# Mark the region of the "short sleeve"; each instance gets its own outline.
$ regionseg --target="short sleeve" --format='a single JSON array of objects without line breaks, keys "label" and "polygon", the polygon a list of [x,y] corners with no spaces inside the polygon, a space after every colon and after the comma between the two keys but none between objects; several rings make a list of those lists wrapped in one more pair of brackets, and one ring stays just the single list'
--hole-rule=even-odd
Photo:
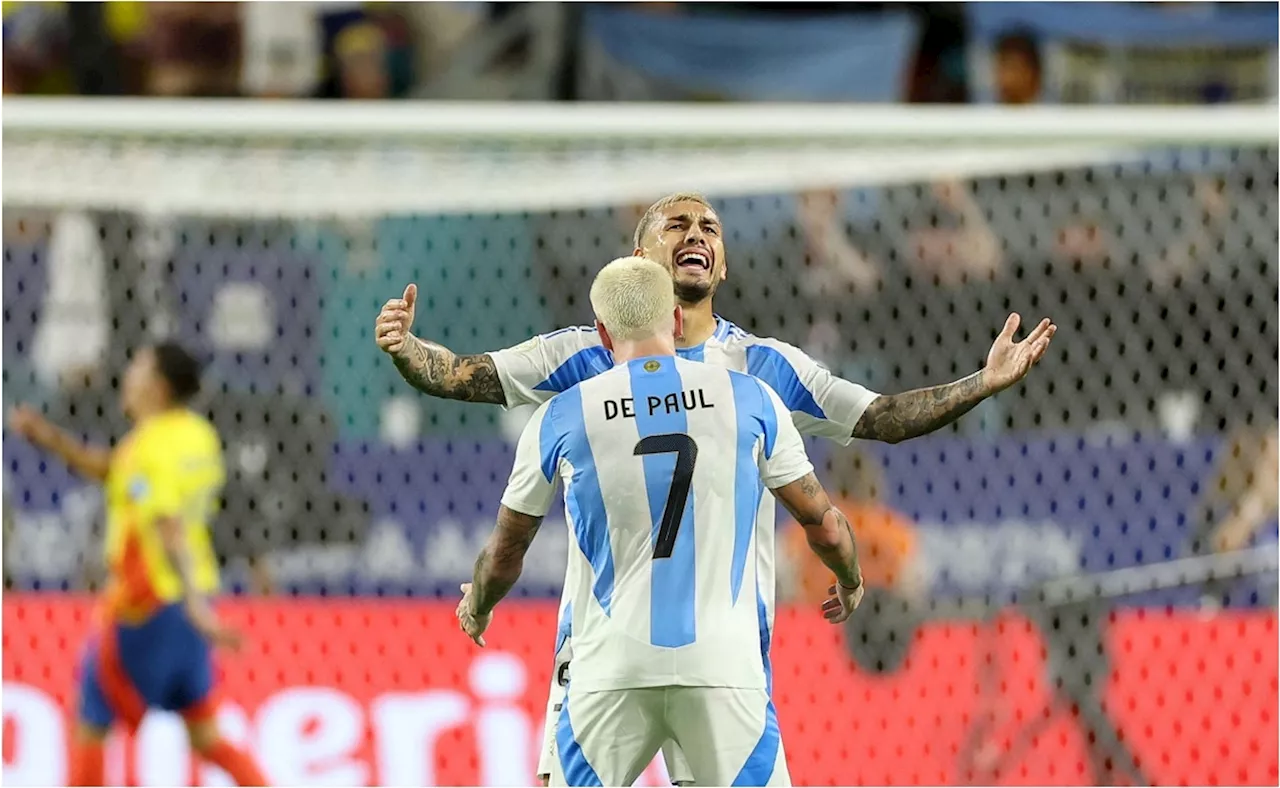
[{"label": "short sleeve", "polygon": [[149,523],[161,518],[173,517],[196,522],[205,521],[211,515],[225,480],[225,473],[217,435],[211,427],[207,430],[183,430],[161,436],[151,435],[140,449],[141,461],[135,474],[128,480],[126,492],[142,520]]},{"label": "short sleeve", "polygon": [[541,405],[524,428],[517,446],[513,468],[501,500],[502,506],[529,516],[542,517],[546,515],[554,499],[556,473],[560,458],[560,442],[555,430],[553,418],[549,415],[555,399]]},{"label": "short sleeve", "polygon": [[163,518],[180,517],[184,514],[183,498],[180,479],[174,463],[160,461],[156,458],[152,457],[141,465],[127,483],[127,494],[141,520],[147,523],[151,523]]},{"label": "short sleeve", "polygon": [[746,348],[747,372],[771,386],[791,413],[796,427],[804,434],[828,438],[844,446],[851,442],[854,428],[866,409],[879,395],[863,386],[837,377],[807,354],[792,345],[773,339],[758,338]]},{"label": "short sleeve", "polygon": [[790,412],[777,394],[767,384],[761,383],[760,387],[763,393],[763,402],[765,430],[765,441],[760,463],[762,479],[766,487],[772,490],[785,486],[802,478],[813,471],[813,466],[807,455],[800,433],[790,417]]},{"label": "short sleeve", "polygon": [[539,404],[580,382],[613,367],[608,351],[601,346],[596,330],[586,327],[571,327],[547,334],[536,336],[516,346],[488,353],[494,364],[504,393],[507,409],[529,404]]}]

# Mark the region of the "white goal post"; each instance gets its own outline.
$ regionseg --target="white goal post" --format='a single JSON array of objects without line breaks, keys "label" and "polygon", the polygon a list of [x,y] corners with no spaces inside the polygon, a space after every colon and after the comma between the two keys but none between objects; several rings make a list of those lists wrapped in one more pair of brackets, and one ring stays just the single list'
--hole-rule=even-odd
[{"label": "white goal post", "polygon": [[927,179],[981,177],[1148,159],[1155,150],[1174,148],[1275,147],[1280,128],[1274,105],[1191,108],[1052,107],[1029,109],[909,106],[397,103],[6,98],[3,103],[3,200],[9,205],[127,210],[151,214],[355,219],[398,214],[531,211],[641,202],[664,192],[692,189],[717,197],[915,182]]}]

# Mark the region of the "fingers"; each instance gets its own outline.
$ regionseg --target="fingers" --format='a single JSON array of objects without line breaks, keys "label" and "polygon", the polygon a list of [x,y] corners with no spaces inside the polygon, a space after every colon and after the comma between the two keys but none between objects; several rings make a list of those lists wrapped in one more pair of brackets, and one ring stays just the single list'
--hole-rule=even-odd
[{"label": "fingers", "polygon": [[1039,361],[1046,352],[1049,345],[1049,338],[1046,337],[1039,340],[1032,348],[1032,362],[1033,364]]},{"label": "fingers", "polygon": [[1029,353],[1029,366],[1038,362],[1045,354],[1056,331],[1056,326],[1050,324],[1040,337],[1033,342],[1030,346]]},{"label": "fingers", "polygon": [[384,306],[375,323],[375,339],[379,347],[385,351],[398,351],[406,340],[412,318],[410,312],[406,310],[404,301],[397,299],[392,299]]},{"label": "fingers", "polygon": [[865,586],[861,584],[846,596],[842,598],[840,594],[841,589],[834,585],[829,586],[828,593],[833,595],[823,603],[821,607],[823,616],[829,623],[838,624],[847,620],[860,604],[865,592]]},{"label": "fingers", "polygon": [[1037,341],[1047,333],[1048,333],[1053,326],[1052,322],[1048,318],[1044,318],[1035,327],[1024,341],[1026,342],[1033,343]]},{"label": "fingers", "polygon": [[405,304],[405,308],[412,310],[416,302],[417,292],[416,284],[410,283],[405,289],[402,298]]},{"label": "fingers", "polygon": [[473,617],[463,609],[460,603],[457,615],[460,629],[471,639],[478,645],[483,646],[483,638],[479,635],[477,623]]},{"label": "fingers", "polygon": [[486,644],[480,624],[468,609],[467,601],[472,589],[472,583],[466,582],[460,584],[460,590],[463,596],[458,605],[456,612],[460,628],[477,645],[483,648]]},{"label": "fingers", "polygon": [[378,337],[388,336],[394,334],[398,334],[403,335],[404,329],[402,325],[395,322],[379,322],[376,326],[376,333]]},{"label": "fingers", "polygon": [[460,627],[469,638],[475,643],[482,648],[487,645],[482,633],[483,631],[476,620],[470,614],[464,614],[460,619]]},{"label": "fingers", "polygon": [[1021,321],[1020,315],[1016,312],[1010,314],[1005,324],[998,337],[999,340],[1011,340],[1020,325]]}]

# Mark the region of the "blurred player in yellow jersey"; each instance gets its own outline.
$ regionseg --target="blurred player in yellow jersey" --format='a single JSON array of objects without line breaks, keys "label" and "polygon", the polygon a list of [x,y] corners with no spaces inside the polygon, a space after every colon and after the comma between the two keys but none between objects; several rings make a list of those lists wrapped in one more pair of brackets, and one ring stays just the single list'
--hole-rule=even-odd
[{"label": "blurred player in yellow jersey", "polygon": [[80,678],[77,727],[72,756],[71,785],[104,784],[104,742],[113,721],[135,731],[149,707],[182,714],[193,748],[203,759],[224,769],[241,785],[265,785],[265,778],[250,756],[220,737],[216,728],[211,648],[215,645],[238,646],[238,636],[218,622],[208,597],[217,591],[220,577],[208,529],[225,479],[219,440],[210,422],[185,407],[199,389],[199,364],[180,346],[166,342],[136,352],[125,373],[121,389],[123,409],[134,427],[114,450],[84,445],[30,408],[15,408],[9,420],[14,431],[57,455],[79,474],[103,483],[108,514],[105,555],[109,578],[98,621],[86,651]]}]

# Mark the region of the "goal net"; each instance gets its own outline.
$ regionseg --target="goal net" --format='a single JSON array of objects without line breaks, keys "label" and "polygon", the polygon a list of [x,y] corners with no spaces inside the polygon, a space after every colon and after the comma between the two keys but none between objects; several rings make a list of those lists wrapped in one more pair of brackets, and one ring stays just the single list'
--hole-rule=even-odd
[{"label": "goal net", "polygon": [[[233,598],[224,610],[251,633],[246,652],[226,659],[222,724],[257,748],[271,779],[289,784],[526,784],[539,753],[568,537],[557,514],[534,542],[515,601],[501,606],[487,651],[473,651],[451,622],[457,592],[490,528],[525,413],[419,396],[372,341],[379,306],[415,281],[421,291],[414,333],[467,353],[489,351],[592,318],[585,295],[594,271],[627,252],[641,211],[664,193],[693,190],[710,196],[725,225],[729,277],[715,297],[716,312],[748,331],[793,343],[840,375],[886,394],[946,382],[977,370],[1008,313],[1055,319],[1060,331],[1032,375],[937,434],[899,445],[811,443],[820,476],[856,524],[870,592],[848,627],[830,628],[816,612],[827,581],[793,525],[779,518],[779,601],[771,654],[779,719],[795,783],[1274,783],[1277,774],[1276,627],[1277,123],[1274,108],[1033,110],[735,106],[350,105],[5,99],[3,159],[4,405],[31,404],[74,433],[105,444],[125,435],[118,383],[132,348],[166,337],[184,342],[208,362],[201,401],[224,440],[229,479],[214,536]],[[101,577],[102,493],[8,431],[4,438],[4,715],[20,732],[3,765],[6,784],[58,784],[71,720],[77,663]],[[114,773],[162,783],[223,780],[186,756],[178,722],[161,715],[114,752]]]}]

